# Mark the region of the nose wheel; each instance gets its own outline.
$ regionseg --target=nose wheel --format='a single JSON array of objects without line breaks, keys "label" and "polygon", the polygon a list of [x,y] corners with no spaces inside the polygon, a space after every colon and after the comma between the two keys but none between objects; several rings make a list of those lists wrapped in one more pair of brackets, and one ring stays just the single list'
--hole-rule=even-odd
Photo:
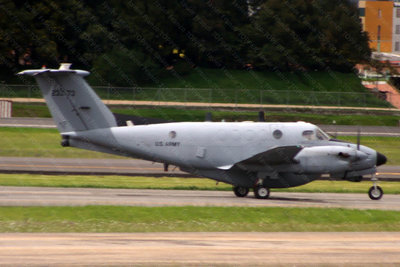
[{"label": "nose wheel", "polygon": [[259,185],[254,187],[254,194],[257,199],[265,199],[269,198],[270,192],[269,188],[265,187],[261,185]]},{"label": "nose wheel", "polygon": [[378,200],[382,198],[383,194],[383,191],[381,187],[377,185],[378,180],[374,175],[371,181],[373,181],[373,186],[369,189],[368,194],[370,198],[370,199],[374,200]]}]

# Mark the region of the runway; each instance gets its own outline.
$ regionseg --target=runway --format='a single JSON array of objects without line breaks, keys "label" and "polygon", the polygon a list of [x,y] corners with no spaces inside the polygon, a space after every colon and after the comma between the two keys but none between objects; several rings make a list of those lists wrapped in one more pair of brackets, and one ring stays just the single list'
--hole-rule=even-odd
[{"label": "runway", "polygon": [[367,194],[313,193],[303,193],[271,192],[271,197],[265,200],[255,199],[251,192],[248,197],[242,198],[238,198],[234,196],[233,192],[221,191],[168,190],[123,189],[68,188],[34,187],[10,187],[0,187],[0,206],[70,206],[103,205],[146,206],[150,207],[171,206],[211,206],[234,207],[312,207],[335,208],[360,209],[400,210],[400,195],[385,195],[381,200],[377,201],[370,200]]},{"label": "runway", "polygon": [[362,232],[354,233],[254,233],[127,233],[95,234],[78,233],[68,234],[0,234],[0,266],[139,266],[288,266],[314,266],[318,265],[353,266],[397,266],[400,262],[400,233],[366,233]]},{"label": "runway", "polygon": [[193,175],[180,171],[178,168],[170,167],[168,172],[164,171],[163,164],[143,160],[133,159],[93,159],[71,158],[46,158],[24,157],[0,157],[0,173],[27,173],[50,174],[72,174],[95,175],[118,175],[141,176],[151,176],[156,177],[163,176],[186,177],[193,177]]}]

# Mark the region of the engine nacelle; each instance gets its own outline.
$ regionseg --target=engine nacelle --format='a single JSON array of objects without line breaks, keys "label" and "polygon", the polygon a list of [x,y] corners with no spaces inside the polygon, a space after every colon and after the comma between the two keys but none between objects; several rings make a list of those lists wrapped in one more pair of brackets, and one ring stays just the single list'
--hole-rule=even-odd
[{"label": "engine nacelle", "polygon": [[294,159],[299,162],[301,168],[304,173],[337,173],[344,172],[350,169],[350,164],[358,160],[366,158],[368,156],[364,153],[349,147],[341,146],[319,146],[317,147],[307,147],[303,149],[298,153]]}]

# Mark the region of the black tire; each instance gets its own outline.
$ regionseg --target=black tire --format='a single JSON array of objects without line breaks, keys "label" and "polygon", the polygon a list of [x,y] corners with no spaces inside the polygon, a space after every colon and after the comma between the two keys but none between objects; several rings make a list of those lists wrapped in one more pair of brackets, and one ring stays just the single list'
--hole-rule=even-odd
[{"label": "black tire", "polygon": [[373,186],[369,189],[368,194],[371,200],[377,200],[381,199],[383,195],[383,191],[381,187],[377,186],[376,185],[376,190],[374,186]]},{"label": "black tire", "polygon": [[234,194],[238,197],[245,197],[247,196],[249,192],[249,188],[238,186],[234,186],[236,187],[233,187]]},{"label": "black tire", "polygon": [[270,192],[269,188],[262,186],[256,186],[254,189],[254,194],[257,199],[265,199],[269,198]]}]

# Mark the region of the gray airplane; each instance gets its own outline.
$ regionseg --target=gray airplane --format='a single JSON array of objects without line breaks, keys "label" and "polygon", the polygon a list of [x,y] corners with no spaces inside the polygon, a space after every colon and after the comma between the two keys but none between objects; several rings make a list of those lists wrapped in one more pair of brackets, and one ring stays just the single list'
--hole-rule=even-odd
[{"label": "gray airplane", "polygon": [[244,198],[252,187],[256,198],[265,199],[269,197],[271,188],[285,188],[299,186],[320,178],[325,173],[331,177],[360,182],[364,175],[370,175],[374,184],[369,191],[369,197],[374,200],[381,199],[383,192],[375,179],[376,167],[386,163],[386,157],[374,150],[365,146],[332,139],[315,125],[303,122],[287,123],[249,122],[186,122],[143,125],[131,125],[118,127],[114,116],[83,78],[90,72],[70,69],[70,64],[61,64],[60,69],[42,69],[21,71],[18,75],[29,75],[34,77],[37,81],[62,138],[62,145],[136,158],[177,166],[183,171],[193,174],[232,184],[235,195]]}]

